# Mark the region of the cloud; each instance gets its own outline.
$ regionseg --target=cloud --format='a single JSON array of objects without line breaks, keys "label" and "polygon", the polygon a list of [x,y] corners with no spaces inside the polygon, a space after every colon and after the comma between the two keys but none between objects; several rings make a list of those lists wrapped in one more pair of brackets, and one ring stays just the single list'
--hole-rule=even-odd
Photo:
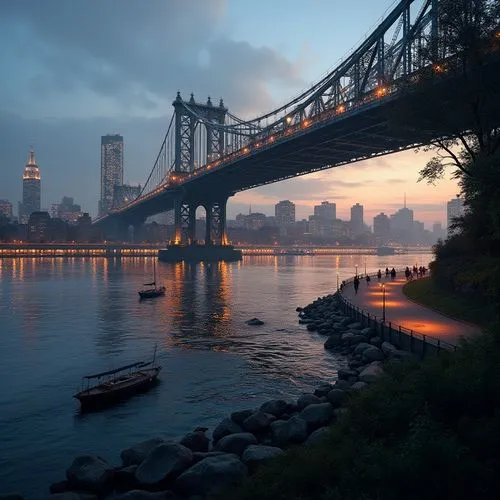
[{"label": "cloud", "polygon": [[[147,0],[140,2],[133,0],[89,0],[85,2],[78,0],[20,0],[15,2],[0,2],[0,42],[13,48],[9,60],[11,64],[18,64],[26,82],[19,82],[31,98],[52,97],[62,94],[71,94],[76,100],[83,91],[89,91],[110,101],[108,108],[117,103],[126,110],[133,106],[149,114],[153,109],[162,115],[171,111],[170,104],[177,90],[194,91],[198,99],[204,101],[208,95],[223,97],[234,113],[251,114],[254,110],[272,107],[271,86],[276,84],[294,88],[301,85],[299,67],[269,47],[256,47],[244,41],[236,41],[223,37],[217,29],[224,17],[227,6],[225,0],[206,0],[202,2],[194,0]],[[106,109],[95,109],[96,114],[106,114]],[[11,75],[20,74],[12,70]]]}]

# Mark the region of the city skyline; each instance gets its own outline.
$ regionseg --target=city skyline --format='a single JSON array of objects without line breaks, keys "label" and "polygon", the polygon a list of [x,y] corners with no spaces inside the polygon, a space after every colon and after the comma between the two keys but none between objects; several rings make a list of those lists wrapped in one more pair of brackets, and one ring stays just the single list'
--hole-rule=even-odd
[{"label": "city skyline", "polygon": [[[393,3],[389,0],[366,1],[358,0],[335,7],[335,30],[330,30],[329,15],[318,21],[325,29],[318,29],[301,22],[309,8],[305,4],[280,0],[268,6],[266,12],[232,1],[208,1],[198,6],[149,1],[146,8],[131,2],[123,2],[123,8],[112,13],[117,22],[105,29],[97,29],[107,17],[98,2],[90,2],[83,8],[76,3],[74,7],[81,15],[81,28],[69,31],[61,28],[72,24],[61,9],[46,7],[27,0],[21,5],[0,6],[0,36],[7,37],[0,52],[5,67],[12,68],[10,81],[0,81],[0,88],[5,98],[0,108],[0,123],[6,132],[0,139],[1,163],[0,198],[13,198],[13,193],[20,192],[17,169],[29,144],[34,144],[43,166],[44,184],[42,208],[70,194],[93,216],[97,215],[100,176],[99,137],[108,130],[124,135],[127,145],[127,172],[124,183],[143,185],[156,157],[172,111],[171,103],[178,89],[186,96],[191,90],[199,100],[223,98],[230,111],[244,117],[252,116],[285,101],[318,80],[355,46],[363,33],[368,33]],[[278,200],[292,198],[296,200],[298,218],[304,217],[319,200],[330,199],[350,206],[363,199],[369,219],[381,211],[396,210],[398,198],[405,190],[427,226],[436,221],[446,222],[445,205],[459,190],[455,181],[445,180],[436,187],[417,183],[418,172],[424,165],[430,154],[408,151],[322,172],[240,193],[230,200],[227,212],[231,218],[250,204],[270,213]],[[171,19],[190,20],[193,27],[187,39],[180,37],[179,28]],[[27,30],[31,32],[31,51],[22,51],[24,37],[18,38]],[[340,20],[345,17],[356,19],[356,29],[348,29]],[[327,13],[332,9],[329,1],[318,0],[318,7]],[[144,53],[139,47],[158,46],[158,54]],[[278,12],[285,18],[276,26],[270,21]],[[290,26],[298,23],[301,28],[290,37]],[[95,67],[109,67],[107,74],[96,72]],[[169,62],[164,69],[157,61],[158,57]],[[395,201],[388,207],[386,203],[388,197]],[[171,31],[164,29],[170,23]]]}]

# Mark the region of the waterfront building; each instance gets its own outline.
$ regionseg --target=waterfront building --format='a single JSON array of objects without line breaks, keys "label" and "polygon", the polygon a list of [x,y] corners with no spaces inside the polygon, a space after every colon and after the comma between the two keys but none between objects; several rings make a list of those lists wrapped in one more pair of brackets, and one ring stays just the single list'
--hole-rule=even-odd
[{"label": "waterfront building", "polygon": [[336,203],[331,203],[327,201],[324,201],[319,205],[314,206],[314,216],[319,217],[326,220],[336,220]]},{"label": "waterfront building", "polygon": [[43,243],[51,240],[51,219],[49,213],[45,211],[35,211],[30,214],[28,221],[28,229],[27,234],[29,242]]},{"label": "waterfront building", "polygon": [[116,209],[136,199],[140,195],[141,191],[141,185],[136,186],[125,184],[121,185],[115,185],[113,192],[113,203],[112,208]]},{"label": "waterfront building", "polygon": [[385,241],[389,239],[390,233],[390,220],[388,216],[382,212],[373,218],[373,231],[375,237]]},{"label": "waterfront building", "polygon": [[457,196],[457,197],[451,200],[447,204],[447,230],[450,237],[454,232],[451,227],[454,221],[454,219],[460,217],[464,215],[464,202],[461,198]]},{"label": "waterfront building", "polygon": [[123,154],[124,150],[123,143],[123,137],[120,135],[111,135],[109,134],[101,137],[101,192],[99,204],[99,216],[106,215],[113,206],[113,198],[115,187],[123,185]]},{"label": "waterfront building", "polygon": [[362,234],[365,230],[364,223],[364,206],[357,203],[351,207],[351,216],[350,221],[351,229],[353,236],[357,236]]},{"label": "waterfront building", "polygon": [[78,220],[76,233],[77,237],[77,241],[82,242],[90,242],[92,235],[92,223],[91,218],[88,213],[83,213]]},{"label": "waterfront building", "polygon": [[40,211],[41,203],[41,181],[40,170],[35,158],[35,154],[32,149],[29,153],[28,161],[24,168],[23,177],[23,198],[22,203],[19,204],[19,221],[24,224],[26,223],[32,213]]},{"label": "waterfront building", "polygon": [[291,225],[295,223],[295,204],[288,200],[283,200],[275,205],[275,212],[276,224],[280,227],[285,227]]},{"label": "waterfront building", "polygon": [[12,203],[7,200],[0,200],[0,216],[4,216],[6,218],[10,220],[13,216]]}]

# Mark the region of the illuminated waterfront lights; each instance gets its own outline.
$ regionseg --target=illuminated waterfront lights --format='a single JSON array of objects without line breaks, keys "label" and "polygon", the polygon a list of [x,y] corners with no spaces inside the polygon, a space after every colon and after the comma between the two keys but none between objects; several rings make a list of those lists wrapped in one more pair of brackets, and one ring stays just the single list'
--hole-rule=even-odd
[{"label": "illuminated waterfront lights", "polygon": [[311,123],[310,120],[306,120],[308,119],[304,120],[302,123],[302,126],[305,128],[307,128],[310,124]]},{"label": "illuminated waterfront lights", "polygon": [[345,105],[343,104],[342,104],[337,107],[337,113],[344,113],[346,109]]},{"label": "illuminated waterfront lights", "polygon": [[383,97],[387,92],[387,88],[385,87],[381,87],[377,88],[375,93],[378,98]]},{"label": "illuminated waterfront lights", "polygon": [[244,154],[248,153],[249,152],[249,148],[248,147],[244,147],[246,148],[242,148],[244,149],[242,150]]},{"label": "illuminated waterfront lights", "polygon": [[292,121],[292,117],[288,116],[286,117],[286,121],[289,125]]}]

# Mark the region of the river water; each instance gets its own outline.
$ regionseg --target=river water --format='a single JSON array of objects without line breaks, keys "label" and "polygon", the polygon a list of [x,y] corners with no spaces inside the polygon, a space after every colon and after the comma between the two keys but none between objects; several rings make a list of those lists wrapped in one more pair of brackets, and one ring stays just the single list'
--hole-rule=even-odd
[{"label": "river water", "polygon": [[[118,466],[120,450],[155,435],[177,438],[198,426],[214,427],[219,420],[234,410],[254,407],[271,398],[291,399],[317,386],[319,382],[336,380],[336,369],[345,365],[344,359],[323,350],[324,339],[298,324],[295,309],[335,290],[337,282],[353,275],[357,265],[359,273],[385,267],[428,264],[431,254],[384,256],[310,256],[246,257],[242,262],[192,265],[160,263],[157,267],[159,279],[167,288],[167,295],[151,301],[139,301],[136,290],[152,273],[152,258],[95,259],[0,259],[0,492],[22,491],[27,499],[44,498],[51,482],[64,479],[66,469],[77,454],[97,453]],[[163,366],[160,384],[148,392],[103,412],[80,415],[77,401],[70,396],[79,390],[83,375],[151,358],[157,342],[159,361]],[[257,316],[266,323],[259,327],[245,325],[245,320]]]}]

